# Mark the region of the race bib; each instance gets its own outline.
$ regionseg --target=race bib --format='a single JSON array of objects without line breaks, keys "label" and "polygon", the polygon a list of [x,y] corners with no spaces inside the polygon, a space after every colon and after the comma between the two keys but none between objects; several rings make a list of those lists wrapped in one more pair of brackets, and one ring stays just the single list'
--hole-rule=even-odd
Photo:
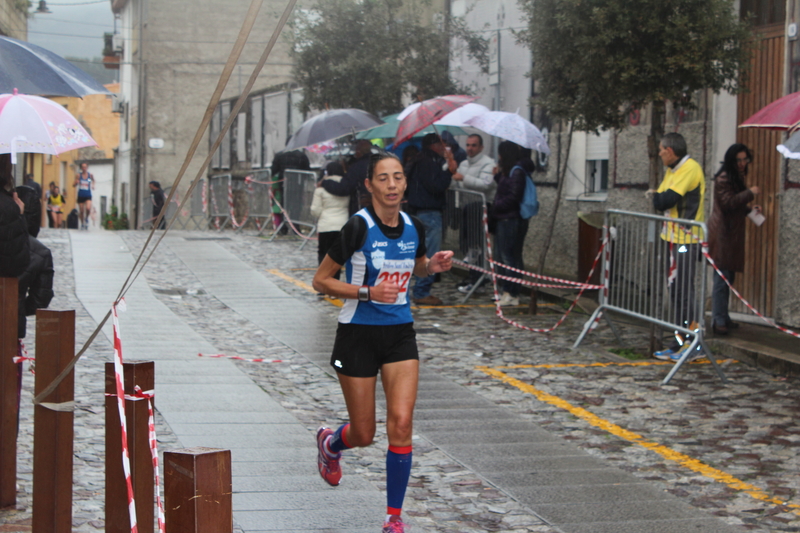
[{"label": "race bib", "polygon": [[372,303],[387,305],[403,305],[407,303],[408,286],[415,264],[414,259],[406,259],[404,260],[383,260],[382,265],[377,277],[376,285],[388,281],[396,283],[400,289],[396,301],[392,304],[387,304],[375,301]]}]

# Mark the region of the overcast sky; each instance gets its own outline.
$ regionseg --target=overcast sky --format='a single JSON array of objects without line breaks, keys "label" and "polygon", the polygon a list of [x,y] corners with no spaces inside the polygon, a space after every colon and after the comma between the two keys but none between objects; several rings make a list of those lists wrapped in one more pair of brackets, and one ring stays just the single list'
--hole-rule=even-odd
[{"label": "overcast sky", "polygon": [[[95,58],[102,56],[103,42],[103,33],[114,31],[114,19],[110,0],[55,0],[54,2],[46,1],[51,14],[34,14],[28,21],[28,41],[48,49],[64,57]],[[34,0],[32,11],[38,6],[38,0]]]}]

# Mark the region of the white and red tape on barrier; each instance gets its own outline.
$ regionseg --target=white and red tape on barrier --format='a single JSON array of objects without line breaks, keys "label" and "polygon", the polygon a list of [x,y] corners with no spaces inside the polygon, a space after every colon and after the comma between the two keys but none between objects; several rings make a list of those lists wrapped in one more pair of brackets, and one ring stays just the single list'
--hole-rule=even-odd
[{"label": "white and red tape on barrier", "polygon": [[128,496],[128,501],[131,529],[131,533],[138,533],[135,500],[131,477],[130,456],[128,447],[127,424],[125,413],[125,400],[134,401],[148,400],[148,420],[149,442],[154,472],[155,489],[158,508],[158,524],[160,533],[165,533],[165,522],[163,505],[160,494],[160,483],[158,471],[158,455],[152,399],[154,395],[153,391],[143,392],[139,386],[135,386],[133,395],[125,395],[123,381],[123,366],[122,347],[117,309],[125,311],[124,299],[112,306],[114,353],[114,361],[116,394],[107,396],[116,396],[121,427],[122,451],[122,460]]}]

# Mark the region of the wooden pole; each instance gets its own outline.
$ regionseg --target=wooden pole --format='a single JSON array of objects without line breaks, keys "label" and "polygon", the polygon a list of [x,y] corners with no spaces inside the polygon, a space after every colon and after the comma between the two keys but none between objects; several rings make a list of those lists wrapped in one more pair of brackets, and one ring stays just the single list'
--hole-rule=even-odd
[{"label": "wooden pole", "polygon": [[233,533],[232,502],[231,450],[197,447],[168,452],[164,453],[164,479],[166,533]]},{"label": "wooden pole", "polygon": [[[122,461],[122,445],[119,415],[117,404],[114,362],[106,362],[105,367],[105,391],[107,395],[105,399],[105,443],[106,448],[105,465],[105,533],[131,533],[127,488]],[[153,462],[150,449],[148,425],[148,406],[146,400],[126,400],[126,418],[128,437],[128,447],[131,469],[131,476],[136,504],[136,514],[139,533],[152,533],[154,529],[154,498],[155,492]],[[133,396],[135,386],[139,386],[143,392],[153,391],[154,387],[154,362],[150,361],[123,362],[123,382],[125,394]]]},{"label": "wooden pole", "polygon": [[[69,403],[74,401],[74,369],[44,401],[57,409],[61,403],[64,410],[56,410],[40,405],[34,407],[33,489],[32,531],[52,533],[70,533],[72,529],[72,499],[74,415]],[[73,357],[75,345],[75,310],[57,311],[39,309],[36,315],[36,360],[35,394],[40,394],[64,369]]]},{"label": "wooden pole", "polygon": [[0,278],[0,508],[10,507],[16,505],[16,469],[18,409],[17,400],[18,367],[13,361],[13,357],[17,355],[18,341],[17,334],[18,278]]}]

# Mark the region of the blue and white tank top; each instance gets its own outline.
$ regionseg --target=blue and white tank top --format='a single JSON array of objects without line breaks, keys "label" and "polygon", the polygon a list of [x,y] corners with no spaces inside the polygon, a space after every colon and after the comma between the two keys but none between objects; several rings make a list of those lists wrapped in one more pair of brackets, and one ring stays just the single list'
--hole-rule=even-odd
[{"label": "blue and white tank top", "polygon": [[91,173],[87,173],[85,178],[82,172],[78,176],[78,195],[83,196],[91,195],[91,182],[93,181],[93,177]]},{"label": "blue and white tank top", "polygon": [[384,281],[393,281],[401,287],[397,300],[392,304],[386,304],[373,301],[361,302],[355,299],[346,299],[339,315],[339,322],[372,325],[393,325],[413,322],[408,291],[416,260],[416,251],[420,244],[417,231],[410,217],[405,212],[399,212],[404,227],[399,239],[390,239],[385,236],[366,209],[362,209],[354,216],[361,216],[367,223],[367,236],[364,243],[346,262],[346,282],[358,286],[366,285],[372,287]]}]

